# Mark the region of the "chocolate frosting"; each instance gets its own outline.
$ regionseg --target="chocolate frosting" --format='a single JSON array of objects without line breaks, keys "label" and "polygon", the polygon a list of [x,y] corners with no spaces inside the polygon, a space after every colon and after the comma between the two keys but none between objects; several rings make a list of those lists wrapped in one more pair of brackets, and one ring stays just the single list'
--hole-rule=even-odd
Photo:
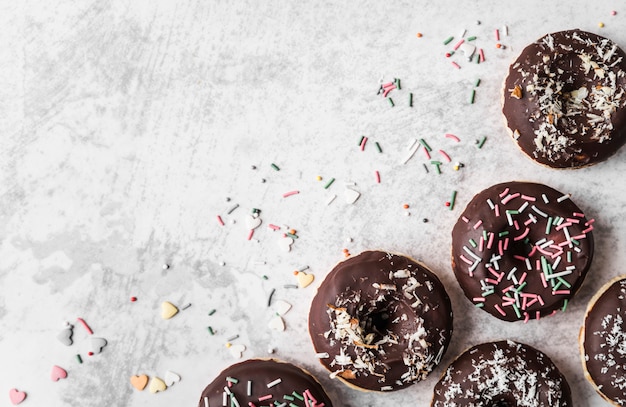
[{"label": "chocolate frosting", "polygon": [[436,385],[431,407],[457,407],[462,406],[485,407],[567,407],[573,405],[569,386],[565,378],[548,356],[530,346],[512,341],[500,341],[477,345],[469,349],[452,362]]},{"label": "chocolate frosting", "polygon": [[578,30],[571,30],[548,34],[525,48],[517,59],[510,67],[503,89],[503,113],[515,140],[523,152],[540,163],[555,168],[568,168],[586,166],[606,159],[617,151],[626,141],[626,73],[626,54],[610,40],[594,34]]},{"label": "chocolate frosting", "polygon": [[309,330],[314,346],[322,364],[331,372],[331,377],[339,378],[348,384],[363,389],[378,391],[388,391],[397,390],[425,378],[440,361],[448,346],[452,331],[452,314],[450,300],[440,280],[422,265],[406,257],[379,251],[367,251],[339,263],[326,277],[313,300],[309,315]]},{"label": "chocolate frosting", "polygon": [[579,208],[565,195],[545,185],[525,182],[508,182],[490,187],[476,195],[467,206],[452,231],[452,266],[456,277],[467,298],[479,307],[500,319],[510,321],[537,319],[560,309],[564,309],[581,285],[592,261],[594,249],[592,230],[594,220],[588,220]]},{"label": "chocolate frosting", "polygon": [[591,303],[587,312],[584,323],[583,347],[585,369],[600,394],[617,405],[626,406],[626,276],[621,276],[615,281],[609,283],[600,290],[600,294],[595,303]]},{"label": "chocolate frosting", "polygon": [[[274,402],[283,403],[287,406],[291,403],[296,406],[319,407],[332,407],[332,403],[320,384],[310,375],[298,367],[288,363],[270,359],[252,359],[232,365],[223,371],[203,390],[197,407],[214,407],[223,405],[224,396],[226,392],[226,401],[228,406],[237,405],[242,407],[255,406],[275,406]],[[251,391],[250,395],[248,395],[249,382]],[[233,398],[237,402],[230,402]],[[264,398],[268,395],[272,396],[268,398]]]}]

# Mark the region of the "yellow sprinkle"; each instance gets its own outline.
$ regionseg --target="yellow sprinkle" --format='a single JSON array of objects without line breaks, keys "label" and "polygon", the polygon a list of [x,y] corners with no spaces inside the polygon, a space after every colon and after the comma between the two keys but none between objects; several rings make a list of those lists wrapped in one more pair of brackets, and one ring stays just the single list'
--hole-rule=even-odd
[{"label": "yellow sprinkle", "polygon": [[598,26],[601,28],[605,27],[604,26],[604,24],[605,23],[602,22],[598,23]]},{"label": "yellow sprinkle", "polygon": [[322,179],[322,177],[318,175],[316,178],[317,181],[321,181]]},{"label": "yellow sprinkle", "polygon": [[228,348],[229,348],[233,345],[229,342],[228,342],[224,345]]},{"label": "yellow sprinkle", "polygon": [[453,167],[455,171],[458,171],[459,170],[459,166],[457,165],[456,165]]}]

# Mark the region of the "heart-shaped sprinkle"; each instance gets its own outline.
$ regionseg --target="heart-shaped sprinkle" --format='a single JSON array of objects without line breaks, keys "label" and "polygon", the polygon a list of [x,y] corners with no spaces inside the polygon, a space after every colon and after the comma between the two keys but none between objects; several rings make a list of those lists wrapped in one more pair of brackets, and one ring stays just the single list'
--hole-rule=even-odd
[{"label": "heart-shaped sprinkle", "polygon": [[262,220],[258,217],[250,216],[252,215],[248,215],[245,217],[245,221],[247,228],[253,230],[257,228],[262,224]]},{"label": "heart-shaped sprinkle", "polygon": [[170,387],[181,380],[181,377],[177,374],[173,372],[168,370],[165,374],[164,379],[165,382],[168,387]]},{"label": "heart-shaped sprinkle", "polygon": [[269,324],[268,324],[271,329],[278,331],[284,331],[285,329],[285,324],[283,319],[280,315],[276,315],[270,320]]},{"label": "heart-shaped sprinkle", "polygon": [[18,389],[12,388],[14,389],[9,390],[9,396],[10,400],[13,405],[17,405],[21,403],[25,400],[27,395],[25,392],[17,390]]},{"label": "heart-shaped sprinkle", "polygon": [[360,193],[354,190],[347,188],[346,187],[345,194],[345,202],[348,204],[353,204],[360,197]]},{"label": "heart-shaped sprinkle", "polygon": [[69,346],[73,344],[73,338],[72,340],[73,332],[72,328],[65,328],[67,329],[63,329],[57,336],[57,339],[63,344],[67,346]]},{"label": "heart-shaped sprinkle", "polygon": [[247,348],[243,345],[231,345],[229,348],[229,349],[231,353],[236,359],[240,359],[241,358],[243,353],[246,349]]},{"label": "heart-shaped sprinkle", "polygon": [[283,300],[278,300],[274,302],[273,307],[274,312],[278,314],[279,315],[284,315],[291,309],[292,305],[289,303]]},{"label": "heart-shaped sprinkle", "polygon": [[179,312],[178,308],[169,302],[166,301],[161,304],[161,317],[164,319],[169,319],[171,318]]},{"label": "heart-shaped sprinkle", "polygon": [[67,378],[68,375],[66,370],[58,366],[54,365],[52,369],[50,377],[51,377],[52,381],[58,381],[58,380]]},{"label": "heart-shaped sprinkle", "polygon": [[139,391],[143,391],[147,385],[150,378],[146,375],[135,375],[130,377],[130,382],[133,387]]},{"label": "heart-shaped sprinkle", "polygon": [[149,389],[150,393],[154,393],[161,392],[165,391],[167,388],[167,386],[163,380],[157,377],[153,377],[151,381],[150,382]]},{"label": "heart-shaped sprinkle", "polygon": [[310,285],[314,280],[314,275],[305,273],[306,272],[301,272],[301,271],[297,273],[297,277],[298,285],[300,288],[304,288]]},{"label": "heart-shaped sprinkle", "polygon": [[278,244],[281,249],[286,252],[288,252],[291,250],[291,246],[294,242],[294,239],[289,237],[283,237],[279,239]]},{"label": "heart-shaped sprinkle", "polygon": [[97,354],[101,353],[102,349],[107,345],[107,343],[106,339],[97,337],[92,337],[91,340],[91,345],[93,354]]}]

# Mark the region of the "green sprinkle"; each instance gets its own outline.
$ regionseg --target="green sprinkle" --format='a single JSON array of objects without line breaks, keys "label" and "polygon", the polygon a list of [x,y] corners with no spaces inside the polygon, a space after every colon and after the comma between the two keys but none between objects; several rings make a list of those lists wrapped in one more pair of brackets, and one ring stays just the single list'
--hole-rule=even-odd
[{"label": "green sprinkle", "polygon": [[558,277],[559,282],[563,285],[569,289],[570,287],[571,289],[571,284],[569,283],[561,277]]},{"label": "green sprinkle", "polygon": [[475,306],[475,307],[479,308],[483,308],[484,307],[484,303],[483,302],[479,302],[474,304]]},{"label": "green sprinkle", "polygon": [[473,88],[471,93],[470,100],[470,104],[474,104],[475,96],[475,91]]},{"label": "green sprinkle", "polygon": [[208,315],[211,316],[215,314],[216,313],[216,309],[211,309],[213,310],[209,311]]},{"label": "green sprinkle", "polygon": [[478,144],[478,148],[481,149],[483,146],[487,138],[486,136],[482,138]]},{"label": "green sprinkle", "polygon": [[420,142],[427,151],[430,152],[432,151],[432,149],[427,143],[424,139],[421,139],[419,140]]},{"label": "green sprinkle", "polygon": [[284,399],[289,401],[293,401],[296,399],[293,396],[289,395],[284,395],[283,399],[284,397]]},{"label": "green sprinkle", "polygon": [[477,247],[477,244],[475,240],[473,239],[469,239],[469,243],[475,248]]},{"label": "green sprinkle", "polygon": [[486,297],[490,295],[494,294],[494,290],[488,290],[490,291],[486,291],[482,293],[482,297]]},{"label": "green sprinkle", "polygon": [[272,163],[271,166],[274,170],[279,171],[280,171],[280,169],[276,164]]},{"label": "green sprinkle", "polygon": [[568,304],[568,299],[565,299],[564,302],[563,306],[561,310],[563,312],[565,312]]},{"label": "green sprinkle", "polygon": [[378,149],[379,153],[382,153],[383,152],[381,147],[379,143],[377,142],[375,142],[376,148]]},{"label": "green sprinkle", "polygon": [[401,83],[400,79],[396,78],[395,78],[394,82],[395,82],[398,89],[399,90],[401,90]]},{"label": "green sprinkle", "polygon": [[549,217],[547,222],[545,234],[549,234],[550,232],[551,227],[553,222],[553,218],[551,217]]},{"label": "green sprinkle", "polygon": [[483,230],[483,238],[486,242],[488,239],[488,235],[486,230]]},{"label": "green sprinkle", "polygon": [[212,335],[216,334],[215,333],[212,327],[210,326],[208,327],[207,328],[208,332]]},{"label": "green sprinkle", "polygon": [[302,401],[304,401],[304,397],[295,391],[291,394],[299,400]]},{"label": "green sprinkle", "polygon": [[450,51],[448,54],[451,56],[455,54],[455,51]]},{"label": "green sprinkle", "polygon": [[289,406],[292,407],[299,407],[299,406],[293,403],[290,403]]},{"label": "green sprinkle", "polygon": [[239,382],[239,380],[235,378],[231,377],[226,377],[226,381],[227,381],[234,384],[238,384]]},{"label": "green sprinkle", "polygon": [[481,79],[479,78],[478,78],[475,83],[475,87],[479,87],[480,83],[481,83]]},{"label": "green sprinkle", "polygon": [[79,353],[78,355],[77,353],[76,358],[79,364],[82,364],[83,362],[81,357]]},{"label": "green sprinkle", "polygon": [[288,233],[285,234],[285,235],[291,238],[298,239],[298,236],[294,234]]},{"label": "green sprinkle", "polygon": [[389,102],[391,106],[392,107],[396,106],[395,105],[391,97],[388,97]]},{"label": "green sprinkle", "polygon": [[335,179],[336,178],[331,178],[326,184],[324,187],[326,189],[327,189],[334,183]]},{"label": "green sprinkle", "polygon": [[501,231],[503,232],[499,232],[498,237],[502,237],[508,235],[509,233],[509,231]]},{"label": "green sprinkle", "polygon": [[409,93],[409,106],[412,107],[413,107],[413,93]]},{"label": "green sprinkle", "polygon": [[515,305],[517,304],[512,304],[512,306],[519,320],[520,318],[521,320],[521,316],[522,318],[519,308]]},{"label": "green sprinkle", "polygon": [[547,261],[543,255],[541,258],[541,264],[543,272],[547,275],[548,273],[548,266]]},{"label": "green sprinkle", "polygon": [[471,36],[467,38],[467,41],[472,41],[476,40],[477,37],[475,36]]},{"label": "green sprinkle", "polygon": [[440,165],[442,164],[439,162],[434,161],[430,163],[434,165],[435,165],[437,173],[440,174],[441,174]]},{"label": "green sprinkle", "polygon": [[361,138],[358,144],[358,146],[361,146],[363,142],[363,141],[365,138],[365,136],[361,136]]},{"label": "green sprinkle", "polygon": [[567,262],[570,263],[572,262],[572,252],[570,251],[568,251],[566,256],[567,258]]},{"label": "green sprinkle", "polygon": [[263,275],[262,278],[263,280],[267,280],[270,278],[266,275]]},{"label": "green sprinkle", "polygon": [[449,209],[453,211],[455,203],[457,192],[455,189],[452,193],[452,196],[450,202]]},{"label": "green sprinkle", "polygon": [[455,37],[451,36],[447,38],[443,43],[445,45],[449,44],[454,38]]},{"label": "green sprinkle", "polygon": [[558,281],[555,285],[555,280],[553,279],[552,281],[553,291],[555,291],[559,289],[563,283],[561,282],[563,281]]},{"label": "green sprinkle", "polygon": [[527,282],[526,281],[522,283],[519,287],[515,289],[515,292],[519,294],[522,289],[527,285]]},{"label": "green sprinkle", "polygon": [[580,244],[578,240],[572,238],[571,241],[574,245],[578,246]]},{"label": "green sprinkle", "polygon": [[476,59],[476,64],[480,64],[480,58],[478,55]]}]

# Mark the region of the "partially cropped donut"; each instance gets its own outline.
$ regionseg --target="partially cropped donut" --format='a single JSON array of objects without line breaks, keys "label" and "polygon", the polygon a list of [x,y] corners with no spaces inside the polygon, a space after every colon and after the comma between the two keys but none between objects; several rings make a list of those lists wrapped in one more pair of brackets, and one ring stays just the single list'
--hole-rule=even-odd
[{"label": "partially cropped donut", "polygon": [[511,66],[503,88],[503,113],[512,136],[524,153],[539,163],[555,168],[575,168],[589,165],[605,160],[616,152],[626,141],[626,54],[612,41],[592,33],[576,30],[567,30],[546,35],[525,48]]},{"label": "partially cropped donut", "polygon": [[332,407],[332,402],[318,381],[307,372],[292,364],[272,359],[251,359],[230,366],[220,373],[202,392],[198,407],[231,406],[249,407],[260,406],[287,406],[292,405],[314,407]]},{"label": "partially cropped donut", "polygon": [[536,319],[566,308],[568,302],[581,286],[590,267],[594,252],[593,229],[593,220],[587,218],[581,209],[572,202],[569,196],[542,184],[523,182],[509,182],[495,185],[482,191],[473,198],[464,210],[452,231],[452,266],[456,277],[467,298],[476,306],[503,320],[512,321]]},{"label": "partially cropped donut", "polygon": [[531,346],[511,341],[500,341],[477,345],[466,351],[450,364],[435,387],[431,407],[493,407],[497,406],[516,407],[569,407],[573,405],[569,386],[565,378],[548,356]]},{"label": "partially cropped donut", "polygon": [[321,362],[331,373],[331,377],[338,378],[348,385],[362,390],[383,391],[398,390],[425,378],[439,363],[448,346],[452,331],[452,314],[450,300],[440,280],[423,265],[407,257],[380,251],[367,251],[339,263],[326,277],[313,300],[309,315],[309,330],[315,350]]},{"label": "partially cropped donut", "polygon": [[603,286],[589,303],[580,335],[580,347],[585,375],[602,397],[616,406],[626,406],[626,274],[613,279]]}]

